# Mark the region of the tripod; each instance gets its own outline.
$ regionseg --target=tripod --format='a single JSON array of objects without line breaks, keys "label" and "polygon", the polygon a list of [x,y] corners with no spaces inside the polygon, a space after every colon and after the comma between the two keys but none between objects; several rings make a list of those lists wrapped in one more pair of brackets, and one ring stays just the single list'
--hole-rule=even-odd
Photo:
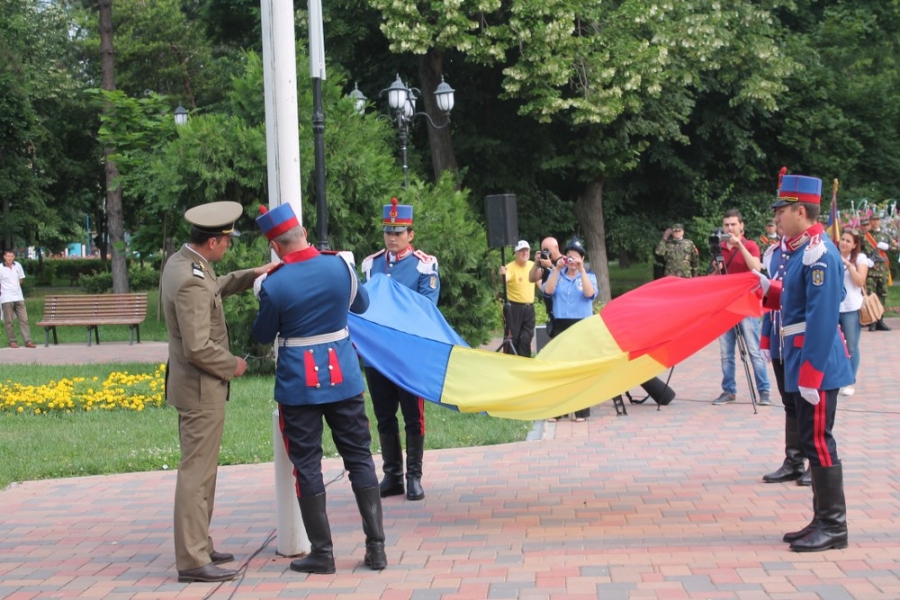
[{"label": "tripod", "polygon": [[[739,323],[733,327],[739,352],[747,380],[750,392],[751,402],[754,414],[757,414],[757,400],[756,389],[754,385],[754,379],[748,359],[749,351],[745,336],[744,336]],[[721,252],[715,254],[715,262],[718,267],[718,271],[723,274],[727,274],[727,266],[724,262]]]},{"label": "tripod", "polygon": [[[504,335],[502,343],[495,351],[514,355],[518,355],[515,345],[512,338],[512,331],[510,327],[510,311],[511,307],[507,293],[507,283],[506,274],[502,278],[502,314],[504,330]],[[505,256],[505,247],[501,247],[501,260],[503,265],[506,265]]]}]

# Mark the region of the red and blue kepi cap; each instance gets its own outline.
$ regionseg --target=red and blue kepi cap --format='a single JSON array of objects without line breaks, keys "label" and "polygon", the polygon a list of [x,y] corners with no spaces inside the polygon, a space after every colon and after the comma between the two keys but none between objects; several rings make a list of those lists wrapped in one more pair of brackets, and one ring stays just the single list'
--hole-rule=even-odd
[{"label": "red and blue kepi cap", "polygon": [[822,183],[821,179],[817,178],[799,175],[786,175],[786,168],[782,168],[779,178],[779,186],[777,199],[770,207],[774,209],[800,202],[815,204],[820,204],[821,200]]},{"label": "red and blue kepi cap", "polygon": [[391,199],[391,204],[383,206],[383,229],[384,233],[401,232],[405,231],[413,225],[413,207],[410,205],[404,205],[398,204],[398,199],[395,197]]},{"label": "red and blue kepi cap", "polygon": [[265,206],[260,205],[259,209],[261,214],[257,217],[256,222],[268,240],[272,240],[300,224],[290,204],[283,204],[269,211]]}]

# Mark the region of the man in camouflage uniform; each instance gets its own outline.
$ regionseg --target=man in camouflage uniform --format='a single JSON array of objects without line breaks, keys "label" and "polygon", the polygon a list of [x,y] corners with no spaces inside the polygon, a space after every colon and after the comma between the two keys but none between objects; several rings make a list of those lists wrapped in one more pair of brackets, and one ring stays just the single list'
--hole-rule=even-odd
[{"label": "man in camouflage uniform", "polygon": [[684,238],[683,224],[677,223],[670,228],[666,229],[661,240],[655,248],[655,254],[664,258],[665,263],[664,274],[686,278],[690,278],[698,275],[699,265],[699,252],[692,241]]},{"label": "man in camouflage uniform", "polygon": [[[897,242],[889,232],[881,227],[881,215],[875,211],[869,218],[868,231],[863,234],[865,253],[874,263],[874,267],[869,270],[867,280],[868,291],[874,291],[884,306],[888,307],[888,291],[891,281],[889,252],[897,250]],[[883,318],[869,326],[869,331],[888,331],[891,329],[884,323]]]},{"label": "man in camouflage uniform", "polygon": [[775,221],[771,220],[768,220],[765,226],[765,233],[761,234],[758,240],[761,252],[765,253],[765,249],[778,244],[780,240],[780,236],[777,234]]}]

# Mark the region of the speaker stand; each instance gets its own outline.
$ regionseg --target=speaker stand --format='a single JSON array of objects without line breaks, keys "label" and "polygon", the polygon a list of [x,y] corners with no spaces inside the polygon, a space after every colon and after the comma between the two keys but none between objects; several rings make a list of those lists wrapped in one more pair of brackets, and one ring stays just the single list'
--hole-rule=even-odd
[{"label": "speaker stand", "polygon": [[[507,295],[507,281],[505,274],[502,279],[502,289],[503,293],[502,316],[504,332],[504,337],[502,343],[495,351],[514,355],[518,355],[515,347],[512,341],[512,333],[509,324],[509,311],[511,307]],[[501,259],[502,265],[506,266],[505,255],[505,246],[501,248]]]},{"label": "speaker stand", "polygon": [[[628,415],[626,407],[622,395],[618,395],[612,399],[616,412],[617,416],[626,416]],[[630,392],[625,392],[626,395],[631,399]]]}]

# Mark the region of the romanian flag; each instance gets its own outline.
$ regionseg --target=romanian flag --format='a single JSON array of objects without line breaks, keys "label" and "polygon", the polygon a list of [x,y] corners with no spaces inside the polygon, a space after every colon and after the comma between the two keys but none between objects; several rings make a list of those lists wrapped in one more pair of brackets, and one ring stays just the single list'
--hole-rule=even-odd
[{"label": "romanian flag", "polygon": [[426,298],[380,274],[365,284],[370,297],[370,309],[361,315],[350,314],[350,334],[363,360],[411,393],[461,412],[483,412],[496,417],[524,420],[544,419],[592,406],[639,386],[706,346],[747,316],[760,316],[759,279],[754,273],[688,278],[664,277],[614,299],[598,314],[583,320],[554,339],[533,359],[467,347]]}]

